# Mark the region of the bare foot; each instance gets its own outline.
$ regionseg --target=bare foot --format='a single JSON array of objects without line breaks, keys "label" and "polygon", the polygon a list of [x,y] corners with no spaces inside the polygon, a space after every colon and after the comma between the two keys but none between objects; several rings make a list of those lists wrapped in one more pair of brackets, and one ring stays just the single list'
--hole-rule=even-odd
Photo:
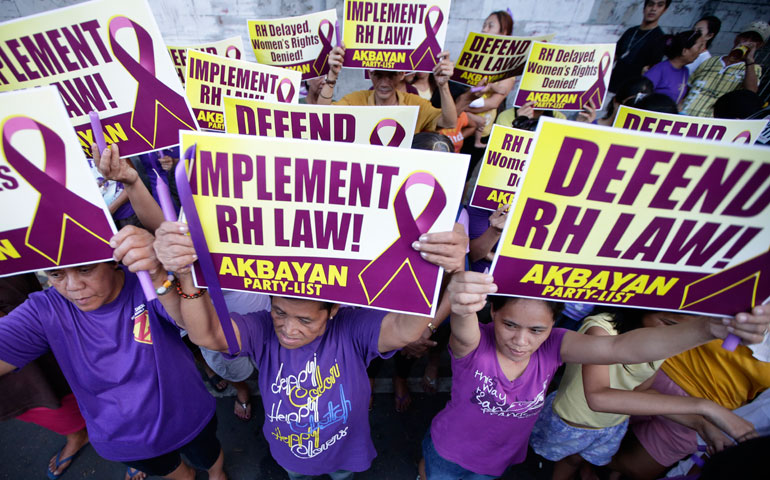
[{"label": "bare foot", "polygon": [[239,394],[236,398],[234,406],[234,414],[240,419],[244,421],[248,421],[251,417],[251,406],[250,399],[247,399],[244,401],[241,399]]},{"label": "bare foot", "polygon": [[[60,452],[58,452],[50,459],[48,467],[49,472],[58,477],[63,474],[66,469],[70,466],[74,458],[64,462],[61,462],[62,459],[66,459],[75,455],[89,442],[87,433],[85,429],[79,431],[66,436],[66,443]],[[59,463],[58,468],[56,465],[57,455],[59,459]]]},{"label": "bare foot", "polygon": [[129,467],[126,472],[124,480],[144,480],[147,476],[147,474],[139,470],[134,469],[130,467]]},{"label": "bare foot", "polygon": [[434,364],[430,359],[426,366],[424,375],[421,381],[421,384],[425,393],[430,394],[435,394],[437,390],[438,365]]}]

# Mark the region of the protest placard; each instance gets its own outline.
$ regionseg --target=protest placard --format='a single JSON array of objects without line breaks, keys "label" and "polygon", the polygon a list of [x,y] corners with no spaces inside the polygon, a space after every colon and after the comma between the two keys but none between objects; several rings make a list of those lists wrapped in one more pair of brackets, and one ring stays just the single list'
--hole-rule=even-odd
[{"label": "protest placard", "polygon": [[241,59],[243,56],[243,42],[241,36],[237,36],[219,41],[193,45],[179,46],[166,46],[171,57],[174,67],[181,82],[183,85],[185,81],[187,58],[187,49],[196,50],[215,55],[236,59]]},{"label": "protest placard", "polygon": [[224,97],[225,124],[227,133],[275,137],[380,145],[411,148],[419,108],[415,106],[358,106],[343,108],[336,106],[293,104],[282,104],[231,97]]},{"label": "protest placard", "polygon": [[345,0],[343,26],[343,37],[346,48],[344,67],[404,71],[418,71],[431,72],[438,62],[437,57],[442,50],[447,32],[450,6],[450,0],[433,0],[429,2],[422,0],[401,0],[397,1],[377,0]]},{"label": "protest placard", "polygon": [[[469,156],[455,154],[364,145],[226,134],[182,133],[181,140],[184,149],[196,144],[196,154],[190,182],[196,207],[222,288],[314,299],[424,315],[433,315],[441,280],[440,269],[424,260],[410,245],[424,232],[452,230],[462,192]],[[200,272],[196,270],[196,282],[201,282]]]},{"label": "protest placard", "polygon": [[302,73],[302,80],[325,75],[329,69],[328,56],[339,41],[336,31],[337,14],[334,9],[294,17],[247,21],[251,45],[258,63],[292,69]]},{"label": "protest placard", "polygon": [[110,0],[96,0],[6,22],[0,24],[0,92],[49,85],[57,86],[84,153],[89,156],[94,138],[88,114],[91,110],[99,112],[107,144],[116,143],[124,157],[177,145],[179,130],[197,130],[197,125],[185,97],[155,20],[146,1],[118,2]]},{"label": "protest placard", "polygon": [[485,78],[491,83],[511,77],[521,75],[532,42],[547,42],[553,39],[554,34],[536,36],[532,37],[517,37],[470,32],[459,55],[451,80],[466,85],[475,86]]},{"label": "protest placard", "polygon": [[532,162],[528,164],[492,267],[499,293],[561,301],[591,303],[725,315],[747,311],[770,297],[770,160],[764,148],[650,134],[551,119],[540,118]]},{"label": "protest placard", "polygon": [[552,110],[580,110],[591,101],[598,111],[605,99],[615,50],[615,44],[564,45],[538,42],[533,42],[515,99],[515,106],[521,106],[530,101],[534,101],[534,108]]},{"label": "protest placard", "polygon": [[666,135],[737,143],[754,144],[768,123],[767,119],[755,120],[733,120],[708,117],[696,117],[655,112],[621,105],[613,123],[613,127]]},{"label": "protest placard", "polygon": [[114,225],[86,161],[56,88],[52,86],[0,94],[0,127],[2,138],[2,148],[0,156],[0,202],[3,212],[0,216],[0,276],[112,260],[112,249],[108,243],[115,231]]},{"label": "protest placard", "polygon": [[515,193],[520,185],[525,167],[531,158],[530,154],[534,146],[535,133],[530,131],[511,128],[498,125],[494,125],[491,132],[471,199],[470,204],[472,206],[495,211],[501,205],[511,204]]},{"label": "protest placard", "polygon": [[231,96],[287,103],[297,103],[299,96],[300,72],[240,60],[236,60],[188,49],[188,66],[186,75],[185,92],[201,128],[220,131],[224,131],[224,115],[222,101],[223,96]]}]

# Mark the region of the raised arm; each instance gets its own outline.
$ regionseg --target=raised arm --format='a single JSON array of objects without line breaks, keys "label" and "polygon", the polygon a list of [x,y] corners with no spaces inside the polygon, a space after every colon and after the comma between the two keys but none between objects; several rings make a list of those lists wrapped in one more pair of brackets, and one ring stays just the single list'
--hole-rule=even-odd
[{"label": "raised arm", "polygon": [[93,143],[92,148],[93,159],[99,170],[105,178],[123,183],[132,207],[143,225],[152,231],[156,230],[163,220],[163,215],[161,209],[143,182],[139,179],[139,175],[127,159],[121,159],[117,145],[113,144],[100,153],[97,146]]},{"label": "raised arm", "polygon": [[328,58],[329,70],[319,90],[316,103],[320,105],[328,105],[332,103],[335,88],[343,63],[345,52],[344,42],[339,45],[334,47],[330,53]]},{"label": "raised arm", "polygon": [[[633,415],[649,415],[694,414],[701,415],[735,438],[748,439],[752,434],[757,435],[752,425],[729,410],[709,400],[695,397],[687,397],[655,393],[649,390],[631,391],[612,388],[610,382],[610,367],[606,365],[590,365],[586,364],[581,367],[585,397],[589,407],[594,411]],[[596,326],[588,329],[585,335],[609,337],[609,333],[600,327]],[[694,424],[685,426],[696,429],[700,426]],[[659,327],[665,329],[670,327]]]},{"label": "raised arm", "polygon": [[751,42],[745,44],[749,49],[744,59],[745,65],[745,72],[743,84],[743,88],[752,92],[757,93],[759,81],[755,68],[755,59],[754,57],[757,47],[755,43]]},{"label": "raised arm", "polygon": [[[175,272],[180,288],[185,294],[192,295],[198,291],[193,282],[190,267],[197,259],[191,238],[188,234],[188,226],[181,222],[163,222],[156,232],[156,238],[154,248],[158,258],[166,270]],[[217,351],[224,351],[228,349],[227,343],[218,317],[207,293],[197,298],[182,298],[174,292],[158,298],[171,297],[179,304],[179,316],[174,318],[179,326],[187,330],[190,340],[198,345]],[[240,350],[241,344],[241,336],[236,323],[231,320],[233,326]]]},{"label": "raised arm", "polygon": [[483,308],[486,303],[487,295],[497,292],[497,287],[493,282],[492,276],[484,273],[466,271],[454,274],[447,289],[451,307],[451,322],[452,330],[449,343],[455,358],[461,358],[472,352],[478,347],[480,340],[480,330],[478,322],[477,312]]},{"label": "raised arm", "polygon": [[765,330],[770,324],[770,306],[758,306],[750,313],[740,313],[733,318],[704,318],[662,328],[641,328],[620,335],[608,337],[583,335],[569,331],[565,334],[561,348],[562,359],[566,362],[586,364],[599,364],[604,365],[617,363],[632,364],[664,359],[717,338],[724,338],[730,333],[734,333],[747,344],[760,343],[763,339]]},{"label": "raised arm", "polygon": [[448,84],[449,78],[453,75],[454,63],[449,58],[449,52],[441,52],[439,55],[440,60],[434,68],[433,73],[439,91],[441,103],[441,110],[442,114],[436,125],[441,128],[455,128],[458,115],[455,103]]},{"label": "raised arm", "polygon": [[469,248],[470,246],[469,259],[472,263],[488,257],[490,253],[494,253],[493,248],[498,242],[502,233],[510,206],[509,204],[503,204],[498,207],[498,209],[489,216],[489,226],[480,236],[470,240]]},{"label": "raised arm", "polygon": [[[449,315],[449,301],[442,292],[434,317],[427,317],[395,313],[388,313],[382,321],[378,343],[379,352],[385,352],[401,348],[408,344],[417,340],[431,322],[435,327]],[[447,276],[464,268],[464,258],[468,240],[461,224],[455,224],[452,232],[445,232],[425,234],[413,244],[413,248],[421,252],[421,256],[426,260],[444,268]]]}]

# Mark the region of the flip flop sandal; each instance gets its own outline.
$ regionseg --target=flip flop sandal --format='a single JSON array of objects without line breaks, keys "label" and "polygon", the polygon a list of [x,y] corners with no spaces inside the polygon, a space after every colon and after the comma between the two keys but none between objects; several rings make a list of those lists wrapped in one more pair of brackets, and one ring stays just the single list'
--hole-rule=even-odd
[{"label": "flip flop sandal", "polygon": [[243,407],[244,414],[247,417],[242,417],[236,414],[237,418],[244,422],[248,422],[251,418],[251,414],[249,411],[249,407],[250,409],[251,405],[250,401],[245,402],[241,402],[236,397],[236,402],[242,409]]},{"label": "flip flop sandal", "polygon": [[133,467],[128,467],[126,473],[127,474],[129,479],[130,479],[134,478],[137,474],[142,473],[140,470],[132,468]]},{"label": "flip flop sandal", "polygon": [[[81,452],[85,446],[82,447],[72,455],[63,459],[59,459],[64,448],[63,446],[57,454],[55,461],[54,472],[47,468],[47,477],[52,480],[56,480],[62,476],[72,464],[72,462]],[[55,473],[55,470],[58,470],[60,466],[67,462],[71,462],[58,474]]]}]

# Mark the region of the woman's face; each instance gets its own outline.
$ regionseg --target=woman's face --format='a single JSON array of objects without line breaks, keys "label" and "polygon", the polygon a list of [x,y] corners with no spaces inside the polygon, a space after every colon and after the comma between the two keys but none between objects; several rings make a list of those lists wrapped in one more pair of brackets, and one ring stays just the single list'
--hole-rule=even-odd
[{"label": "woman's face", "polygon": [[514,301],[508,301],[501,309],[491,311],[494,324],[495,339],[497,351],[506,358],[514,362],[527,362],[530,357],[549,336],[553,326],[554,320],[551,310],[543,301],[528,299],[518,299]]},{"label": "woman's face", "polygon": [[490,15],[484,22],[482,28],[482,33],[499,35],[502,34],[502,29],[499,21],[496,15]]},{"label": "woman's face", "polygon": [[714,34],[708,31],[708,22],[704,20],[700,20],[695,24],[694,29],[701,33],[701,38],[703,38],[707,41],[714,37]]}]

